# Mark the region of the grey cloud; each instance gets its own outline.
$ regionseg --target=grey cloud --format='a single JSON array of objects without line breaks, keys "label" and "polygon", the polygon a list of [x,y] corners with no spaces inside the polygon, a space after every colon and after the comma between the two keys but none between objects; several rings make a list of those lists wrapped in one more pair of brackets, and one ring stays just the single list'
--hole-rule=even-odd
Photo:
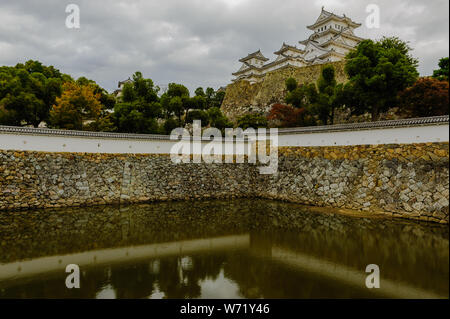
[{"label": "grey cloud", "polygon": [[364,23],[367,15],[365,10],[368,3],[377,3],[381,10],[381,29],[368,29],[363,26],[357,30],[358,35],[368,38],[379,38],[383,35],[396,35],[403,39],[410,41],[420,62],[419,71],[424,75],[431,74],[441,56],[448,56],[449,4],[447,0],[431,0],[426,2],[417,0],[325,0],[321,1],[291,0],[278,1],[258,0],[232,0],[231,4],[225,0],[203,0],[103,1],[71,0],[81,8],[81,28],[77,30],[65,29],[65,6],[69,3],[53,0],[8,0],[0,2],[0,65],[12,65],[30,59],[38,59],[76,77],[85,76],[93,79],[110,91],[115,89],[118,81],[126,78],[139,69],[158,84],[173,82],[183,83],[193,90],[199,86],[218,87],[229,83],[233,72],[239,67],[238,58],[260,48],[268,58],[273,58],[273,53],[285,42],[295,44],[309,35],[306,25],[312,24],[320,12],[320,6],[325,5],[326,9],[340,14],[345,13],[356,21]]}]

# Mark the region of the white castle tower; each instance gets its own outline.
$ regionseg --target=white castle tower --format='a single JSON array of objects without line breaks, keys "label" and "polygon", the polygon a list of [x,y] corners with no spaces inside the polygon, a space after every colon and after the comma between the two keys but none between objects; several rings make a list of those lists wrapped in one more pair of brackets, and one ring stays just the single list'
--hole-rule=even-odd
[{"label": "white castle tower", "polygon": [[327,11],[322,7],[321,13],[315,23],[306,27],[314,32],[308,39],[298,42],[304,47],[302,49],[283,43],[281,49],[273,53],[278,57],[272,62],[265,64],[268,60],[259,50],[240,60],[243,64],[239,70],[232,74],[236,77],[232,81],[245,80],[254,83],[260,81],[264,76],[268,72],[288,66],[301,67],[309,65],[320,64],[337,61],[344,59],[348,52],[355,48],[363,39],[354,34],[354,30],[362,25],[357,23],[344,15],[339,16]]}]

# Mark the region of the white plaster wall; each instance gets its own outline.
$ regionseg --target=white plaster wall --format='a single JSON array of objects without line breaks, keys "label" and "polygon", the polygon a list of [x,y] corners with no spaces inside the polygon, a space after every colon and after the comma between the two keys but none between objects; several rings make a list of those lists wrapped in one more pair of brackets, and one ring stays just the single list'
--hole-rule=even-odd
[{"label": "white plaster wall", "polygon": [[443,125],[436,125],[396,128],[389,128],[365,130],[345,131],[325,133],[282,134],[279,135],[279,146],[334,146],[357,145],[395,144],[408,144],[417,143],[440,142],[449,142],[449,124]]},{"label": "white plaster wall", "polygon": [[[0,150],[38,151],[49,152],[74,152],[97,153],[122,153],[151,154],[168,154],[177,141],[165,140],[147,140],[81,137],[70,137],[43,135],[36,135],[13,133],[0,133]],[[433,125],[397,128],[389,128],[316,133],[281,133],[278,137],[278,146],[334,146],[384,144],[403,144],[437,142],[449,142],[449,124]],[[202,151],[209,142],[204,140],[201,147]],[[232,154],[228,150],[223,154]],[[238,143],[242,145],[243,141]]]},{"label": "white plaster wall", "polygon": [[[58,136],[0,133],[0,150],[36,151],[49,152],[95,153],[118,154],[170,154],[172,147],[179,141],[165,140],[147,140],[125,139],[101,138],[73,137],[66,137]],[[230,148],[224,148],[223,154],[233,154]],[[209,142],[204,140],[201,144],[201,151]],[[184,147],[189,147],[191,141],[183,141]],[[220,147],[221,143],[215,143],[216,147]],[[234,144],[242,145],[244,142],[238,142]]]}]

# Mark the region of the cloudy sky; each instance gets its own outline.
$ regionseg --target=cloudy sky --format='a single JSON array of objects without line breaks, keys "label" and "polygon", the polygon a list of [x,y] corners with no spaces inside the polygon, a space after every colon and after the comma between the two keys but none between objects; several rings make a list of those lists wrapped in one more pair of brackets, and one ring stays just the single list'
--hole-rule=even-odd
[{"label": "cloudy sky", "polygon": [[[388,36],[395,35],[409,42],[414,49],[413,53],[420,61],[419,71],[423,75],[429,75],[437,66],[438,58],[449,55],[449,0],[443,0],[219,0],[47,0],[0,0],[0,65],[11,65],[31,59],[36,59],[47,65],[53,65],[62,71],[76,77],[85,76],[94,80],[109,91],[116,89],[118,81],[126,79],[138,70],[158,84],[165,85],[170,82],[184,83],[191,91],[199,86],[216,88],[229,84],[232,73],[240,67],[238,59],[260,48],[269,59],[274,59],[273,52],[280,48],[283,41],[293,45],[308,37],[310,33],[306,26],[313,23],[320,13],[321,7],[340,15],[344,13],[355,21],[363,24],[355,33],[361,37],[377,39],[384,35]],[[379,5],[381,22],[379,30],[366,28],[366,6],[372,3]],[[66,6],[72,2],[80,7],[80,29],[66,29]]]}]

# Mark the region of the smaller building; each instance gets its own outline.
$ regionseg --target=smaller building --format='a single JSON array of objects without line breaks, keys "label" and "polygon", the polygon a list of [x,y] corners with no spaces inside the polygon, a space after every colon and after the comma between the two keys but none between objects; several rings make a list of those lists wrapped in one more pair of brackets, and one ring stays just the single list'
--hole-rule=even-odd
[{"label": "smaller building", "polygon": [[117,88],[114,92],[114,96],[117,98],[121,96],[123,88],[126,83],[133,83],[133,82],[130,77],[127,80],[121,81],[118,82],[118,90]]}]

